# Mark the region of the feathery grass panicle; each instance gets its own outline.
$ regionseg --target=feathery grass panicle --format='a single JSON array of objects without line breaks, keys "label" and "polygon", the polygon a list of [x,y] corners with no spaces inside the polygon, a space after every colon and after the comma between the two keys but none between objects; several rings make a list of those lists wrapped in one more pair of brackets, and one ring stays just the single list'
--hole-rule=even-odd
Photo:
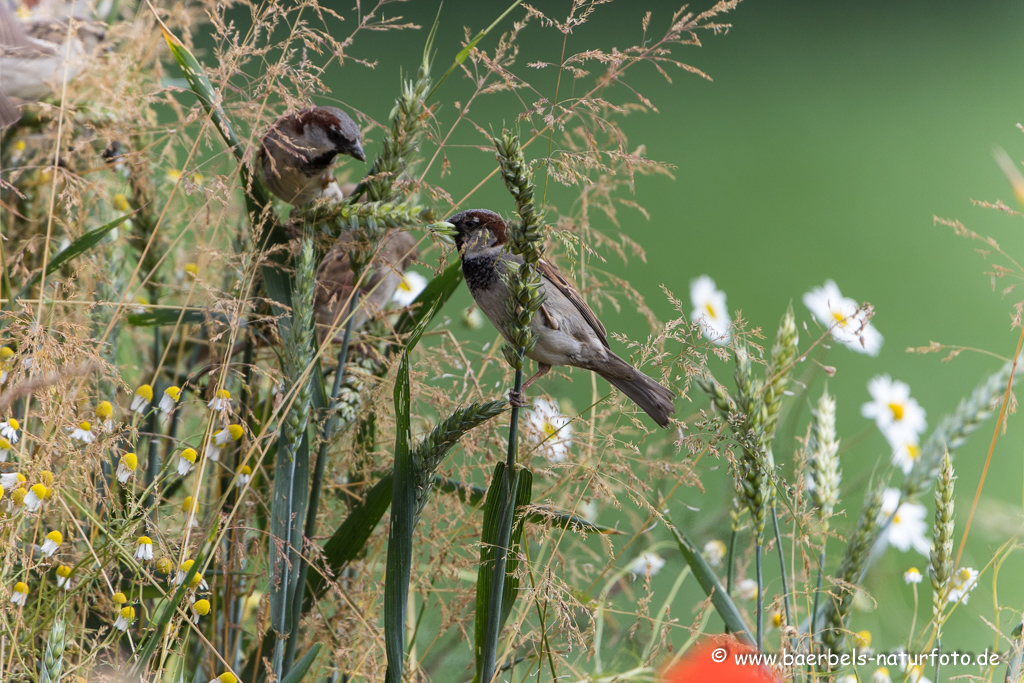
[{"label": "feathery grass panicle", "polygon": [[838,455],[839,441],[836,436],[836,402],[834,397],[825,389],[812,412],[813,422],[806,448],[810,467],[810,477],[813,482],[810,493],[812,499],[817,509],[817,516],[822,526],[823,535],[827,533],[833,511],[839,500],[839,487],[841,480],[840,464]]},{"label": "feathery grass panicle", "polygon": [[845,553],[836,576],[836,585],[839,595],[833,596],[826,607],[825,626],[822,639],[832,652],[842,652],[846,633],[846,623],[854,597],[853,588],[860,585],[868,558],[881,530],[879,517],[882,505],[884,486],[876,482],[870,486],[856,527],[849,538]]},{"label": "feathery grass panicle", "polygon": [[942,464],[936,484],[935,497],[935,515],[929,569],[929,576],[933,591],[933,623],[936,629],[941,629],[942,615],[946,603],[953,571],[954,497],[954,486],[955,478],[951,458],[948,453],[943,457]]}]

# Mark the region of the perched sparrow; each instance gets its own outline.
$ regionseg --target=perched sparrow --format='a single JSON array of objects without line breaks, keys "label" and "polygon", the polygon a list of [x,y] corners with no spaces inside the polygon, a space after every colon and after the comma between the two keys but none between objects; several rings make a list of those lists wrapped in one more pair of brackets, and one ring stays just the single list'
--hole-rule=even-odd
[{"label": "perched sparrow", "polygon": [[[639,371],[613,353],[609,347],[605,328],[572,285],[548,262],[541,259],[539,269],[542,277],[545,302],[533,318],[531,326],[538,342],[528,357],[538,363],[538,372],[524,383],[523,390],[555,366],[567,365],[590,370],[603,377],[630,398],[661,427],[667,427],[674,412],[674,393]],[[476,303],[501,334],[508,338],[506,328],[509,318],[506,306],[509,294],[504,277],[509,266],[522,263],[522,259],[505,251],[506,225],[502,218],[491,211],[477,209],[462,212],[447,220],[455,226],[455,243],[460,253],[464,278]],[[521,405],[522,395],[509,398]]]},{"label": "perched sparrow", "polygon": [[263,139],[258,162],[258,169],[268,189],[282,200],[295,206],[301,206],[321,197],[340,199],[341,194],[330,168],[337,155],[344,154],[365,162],[358,126],[346,113],[334,107],[321,106],[307,109],[281,117],[272,127]]},{"label": "perched sparrow", "polygon": [[[383,309],[392,298],[402,280],[405,269],[418,255],[416,238],[408,232],[392,230],[382,241],[379,249],[371,262],[372,271],[364,275],[360,290],[358,307],[354,313],[353,330],[358,329],[370,318]],[[314,303],[318,335],[322,344],[331,329],[335,329],[334,341],[342,341],[344,333],[346,316],[353,282],[349,253],[354,244],[354,237],[344,232],[325,256],[318,270]]]},{"label": "perched sparrow", "polygon": [[[101,22],[75,18],[45,19],[24,23],[18,21],[4,0],[0,0],[0,94],[0,128],[16,123],[21,115],[11,98],[33,101],[41,100],[53,92],[59,93],[63,82],[72,80],[86,69],[90,60],[105,37],[105,27]],[[68,36],[73,26],[75,35]]]}]

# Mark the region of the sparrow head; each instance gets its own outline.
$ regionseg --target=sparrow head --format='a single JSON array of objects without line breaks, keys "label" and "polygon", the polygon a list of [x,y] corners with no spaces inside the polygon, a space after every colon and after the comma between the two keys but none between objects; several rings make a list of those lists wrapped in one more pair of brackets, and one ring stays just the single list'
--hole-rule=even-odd
[{"label": "sparrow head", "polygon": [[470,209],[457,214],[449,218],[446,222],[454,226],[454,238],[457,249],[462,253],[467,250],[480,249],[502,245],[507,241],[505,221],[497,214],[485,209]]},{"label": "sparrow head", "polygon": [[335,107],[321,106],[301,111],[297,114],[299,134],[309,138],[315,147],[325,151],[332,150],[336,154],[344,154],[364,162],[366,158],[361,143],[360,131],[356,123],[343,111]]},{"label": "sparrow head", "polygon": [[338,154],[344,154],[365,162],[365,155],[362,147],[359,128],[347,114],[334,107],[314,107],[283,116],[275,122],[263,140],[264,149],[275,158],[275,163],[298,167],[308,176],[319,175],[331,165]]}]

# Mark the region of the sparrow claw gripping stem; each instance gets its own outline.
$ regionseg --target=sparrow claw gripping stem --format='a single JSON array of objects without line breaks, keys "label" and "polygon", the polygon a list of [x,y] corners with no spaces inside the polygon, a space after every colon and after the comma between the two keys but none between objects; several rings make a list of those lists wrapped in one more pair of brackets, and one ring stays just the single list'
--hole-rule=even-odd
[{"label": "sparrow claw gripping stem", "polygon": [[528,405],[524,392],[511,389],[508,395],[508,399],[511,405],[517,407],[522,408]]}]

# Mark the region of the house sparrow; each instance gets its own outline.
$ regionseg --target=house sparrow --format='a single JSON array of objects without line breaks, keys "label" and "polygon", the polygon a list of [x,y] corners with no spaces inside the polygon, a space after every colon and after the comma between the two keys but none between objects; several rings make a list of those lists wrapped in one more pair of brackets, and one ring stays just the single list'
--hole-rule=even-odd
[{"label": "house sparrow", "polygon": [[321,106],[302,110],[282,117],[275,122],[263,139],[258,162],[258,170],[267,188],[283,201],[298,207],[322,197],[340,201],[342,195],[330,167],[338,154],[344,154],[365,162],[358,126],[346,113],[335,107]]},{"label": "house sparrow", "polygon": [[[353,330],[358,329],[370,318],[383,309],[392,298],[401,282],[406,268],[418,255],[416,238],[408,232],[392,230],[384,238],[371,263],[372,271],[365,275],[360,290],[358,307],[354,313]],[[334,341],[343,341],[345,322],[353,281],[349,254],[356,240],[348,233],[343,233],[325,256],[318,270],[314,301],[314,310],[319,338],[322,344],[331,329],[335,330]]]},{"label": "house sparrow", "polygon": [[[593,371],[607,380],[631,399],[661,427],[667,427],[674,412],[674,393],[639,371],[610,351],[605,328],[575,289],[553,265],[542,259],[539,263],[545,302],[532,320],[531,327],[537,339],[536,345],[528,357],[538,363],[538,371],[523,384],[523,390],[555,366],[568,365]],[[488,210],[477,209],[462,212],[447,220],[455,228],[455,243],[460,253],[464,278],[478,307],[505,338],[509,315],[506,308],[509,294],[504,276],[509,266],[523,263],[521,257],[506,252],[506,224],[500,216]],[[524,396],[510,394],[510,401],[519,405],[524,403]]]},{"label": "house sparrow", "polygon": [[[70,81],[83,72],[105,37],[105,27],[101,22],[76,18],[44,19],[22,23],[14,15],[5,1],[0,1],[0,112],[0,129],[18,122],[20,113],[12,97],[30,101],[41,100],[53,92],[59,92],[64,81]],[[69,32],[73,26],[75,34],[69,38]]]}]

